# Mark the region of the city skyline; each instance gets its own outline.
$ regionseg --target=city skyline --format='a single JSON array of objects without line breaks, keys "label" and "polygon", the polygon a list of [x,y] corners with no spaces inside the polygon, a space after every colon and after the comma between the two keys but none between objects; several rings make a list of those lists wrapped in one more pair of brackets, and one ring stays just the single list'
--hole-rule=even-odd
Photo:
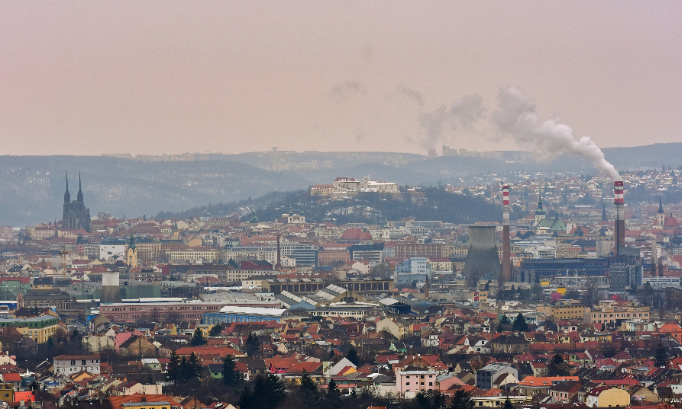
[{"label": "city skyline", "polygon": [[682,3],[657,1],[655,8],[645,2],[553,3],[531,1],[522,3],[474,2],[415,4],[294,1],[285,3],[209,3],[165,2],[96,4],[78,2],[61,5],[33,2],[0,4],[0,49],[6,60],[0,67],[0,137],[7,155],[50,154],[98,155],[108,153],[155,154],[193,152],[234,153],[278,149],[301,151],[395,151],[425,154],[428,148],[450,147],[483,150],[526,150],[486,125],[496,108],[498,94],[504,86],[518,87],[535,102],[539,121],[556,120],[572,127],[576,139],[588,134],[600,148],[681,141],[682,50],[676,40],[682,37]]}]

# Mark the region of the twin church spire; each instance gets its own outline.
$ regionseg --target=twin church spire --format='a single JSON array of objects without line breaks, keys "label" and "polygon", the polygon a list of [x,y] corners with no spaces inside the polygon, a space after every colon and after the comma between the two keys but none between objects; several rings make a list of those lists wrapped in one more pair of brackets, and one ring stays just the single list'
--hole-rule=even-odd
[{"label": "twin church spire", "polygon": [[78,190],[76,200],[72,202],[69,190],[68,177],[68,171],[66,174],[66,189],[64,195],[62,228],[69,230],[83,229],[90,232],[90,216],[89,209],[85,207],[84,202],[80,171],[78,178]]},{"label": "twin church spire", "polygon": [[[81,180],[81,176],[79,171],[78,180],[78,185],[79,187],[77,195],[77,201],[83,202],[83,199],[82,187]],[[70,202],[70,196],[68,178],[68,172],[66,172],[66,188],[64,196],[64,202]]]}]

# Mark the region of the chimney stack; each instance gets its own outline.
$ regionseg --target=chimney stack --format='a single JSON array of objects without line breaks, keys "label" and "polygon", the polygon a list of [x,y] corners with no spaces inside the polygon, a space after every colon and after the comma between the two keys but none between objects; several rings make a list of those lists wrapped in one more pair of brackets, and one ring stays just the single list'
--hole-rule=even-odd
[{"label": "chimney stack", "polygon": [[502,187],[503,201],[503,253],[501,282],[499,284],[501,288],[502,283],[511,281],[511,256],[510,233],[510,218],[509,185],[505,185]]},{"label": "chimney stack", "polygon": [[625,240],[625,232],[624,209],[624,181],[614,181],[614,203],[616,208],[615,227],[614,250],[614,255],[619,255],[620,248],[624,246]]},{"label": "chimney stack", "polygon": [[279,232],[276,237],[277,238],[276,245],[276,253],[277,251],[276,258],[277,256],[275,269],[278,271],[282,270],[281,269],[281,248],[280,241],[281,235]]}]

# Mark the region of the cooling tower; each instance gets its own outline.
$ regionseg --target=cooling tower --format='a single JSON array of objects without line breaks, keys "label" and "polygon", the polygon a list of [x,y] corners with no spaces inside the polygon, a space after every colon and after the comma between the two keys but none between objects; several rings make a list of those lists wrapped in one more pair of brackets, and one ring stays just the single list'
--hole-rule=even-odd
[{"label": "cooling tower", "polygon": [[119,272],[103,272],[102,275],[102,288],[100,298],[100,303],[112,303],[121,302],[120,290],[119,281]]},{"label": "cooling tower", "polygon": [[496,227],[493,225],[473,225],[469,227],[469,243],[463,274],[469,284],[475,286],[481,278],[496,279],[500,271],[501,267],[495,242],[495,231]]}]

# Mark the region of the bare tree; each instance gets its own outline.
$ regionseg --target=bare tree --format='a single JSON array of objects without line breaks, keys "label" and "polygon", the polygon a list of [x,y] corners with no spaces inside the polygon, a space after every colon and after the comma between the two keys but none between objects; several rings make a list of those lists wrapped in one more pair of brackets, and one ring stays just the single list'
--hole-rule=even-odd
[{"label": "bare tree", "polygon": [[600,298],[599,279],[595,277],[585,277],[581,290],[582,294],[582,304],[585,306],[592,306],[599,303]]}]

